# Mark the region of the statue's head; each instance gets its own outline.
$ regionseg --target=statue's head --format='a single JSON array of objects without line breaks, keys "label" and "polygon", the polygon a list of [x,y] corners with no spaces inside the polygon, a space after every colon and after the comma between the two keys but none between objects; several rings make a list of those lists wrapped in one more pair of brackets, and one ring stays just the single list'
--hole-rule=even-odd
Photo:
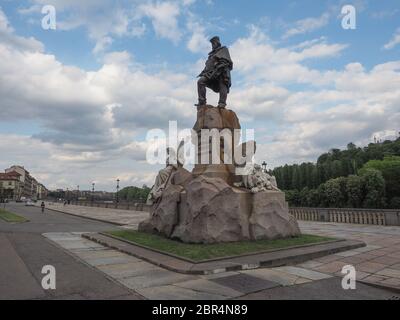
[{"label": "statue's head", "polygon": [[210,41],[212,45],[212,49],[214,50],[220,47],[221,47],[221,45],[220,38],[218,36],[214,36],[214,37],[210,39]]}]

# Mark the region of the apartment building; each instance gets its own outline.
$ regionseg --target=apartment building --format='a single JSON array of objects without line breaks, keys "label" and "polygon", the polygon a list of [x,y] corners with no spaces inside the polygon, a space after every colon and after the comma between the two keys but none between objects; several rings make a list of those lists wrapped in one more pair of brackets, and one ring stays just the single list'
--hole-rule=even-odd
[{"label": "apartment building", "polygon": [[[19,175],[19,184],[14,180],[16,187],[18,184],[18,194],[16,188],[15,190],[16,198],[12,197],[11,199],[19,200],[22,197],[38,200],[36,199],[42,199],[46,197],[48,192],[44,185],[40,183],[33,177],[30,174],[23,166],[15,165],[9,168],[5,169],[5,175],[15,174],[15,173]],[[8,179],[6,183],[9,183]]]},{"label": "apartment building", "polygon": [[18,200],[21,198],[23,189],[23,185],[20,179],[21,175],[19,173],[15,172],[12,172],[8,173],[0,173],[0,199],[7,199]]}]

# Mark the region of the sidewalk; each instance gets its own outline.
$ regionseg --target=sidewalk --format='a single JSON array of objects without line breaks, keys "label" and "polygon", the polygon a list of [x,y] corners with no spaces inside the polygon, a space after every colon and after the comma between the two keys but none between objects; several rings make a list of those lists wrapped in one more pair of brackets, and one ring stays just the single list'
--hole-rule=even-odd
[{"label": "sidewalk", "polygon": [[[133,229],[137,229],[139,223],[149,217],[149,212],[140,211],[105,208],[90,207],[73,205],[65,205],[65,206],[61,203],[52,203],[46,202],[46,209],[53,210],[69,214],[78,216],[110,223],[122,226],[125,228]],[[38,203],[39,207],[41,205]]]}]

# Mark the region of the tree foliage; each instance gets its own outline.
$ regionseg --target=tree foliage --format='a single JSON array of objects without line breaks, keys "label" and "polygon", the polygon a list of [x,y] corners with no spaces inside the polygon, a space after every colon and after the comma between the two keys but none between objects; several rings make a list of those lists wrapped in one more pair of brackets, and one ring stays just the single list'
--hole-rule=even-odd
[{"label": "tree foliage", "polygon": [[136,200],[143,200],[147,199],[148,193],[149,195],[150,189],[145,185],[144,184],[142,188],[132,186],[126,187],[119,191],[118,195],[121,200],[125,200],[129,201]]},{"label": "tree foliage", "polygon": [[332,149],[318,157],[317,163],[306,163],[291,165],[286,165],[273,169],[272,174],[276,177],[279,189],[286,190],[287,198],[291,206],[330,207],[349,207],[382,208],[386,207],[395,208],[400,208],[400,138],[394,141],[386,141],[382,143],[372,143],[363,148],[359,147],[352,143],[348,143],[346,150]]}]

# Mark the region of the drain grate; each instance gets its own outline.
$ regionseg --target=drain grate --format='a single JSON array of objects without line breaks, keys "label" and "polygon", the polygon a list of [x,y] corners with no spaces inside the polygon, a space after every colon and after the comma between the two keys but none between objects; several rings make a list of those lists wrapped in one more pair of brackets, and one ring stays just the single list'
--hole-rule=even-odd
[{"label": "drain grate", "polygon": [[400,301],[400,296],[397,296],[395,295],[387,299],[389,300],[393,300]]},{"label": "drain grate", "polygon": [[249,293],[269,289],[280,286],[280,284],[270,281],[262,279],[245,274],[240,274],[236,275],[213,279],[211,281],[230,288],[243,293]]}]

